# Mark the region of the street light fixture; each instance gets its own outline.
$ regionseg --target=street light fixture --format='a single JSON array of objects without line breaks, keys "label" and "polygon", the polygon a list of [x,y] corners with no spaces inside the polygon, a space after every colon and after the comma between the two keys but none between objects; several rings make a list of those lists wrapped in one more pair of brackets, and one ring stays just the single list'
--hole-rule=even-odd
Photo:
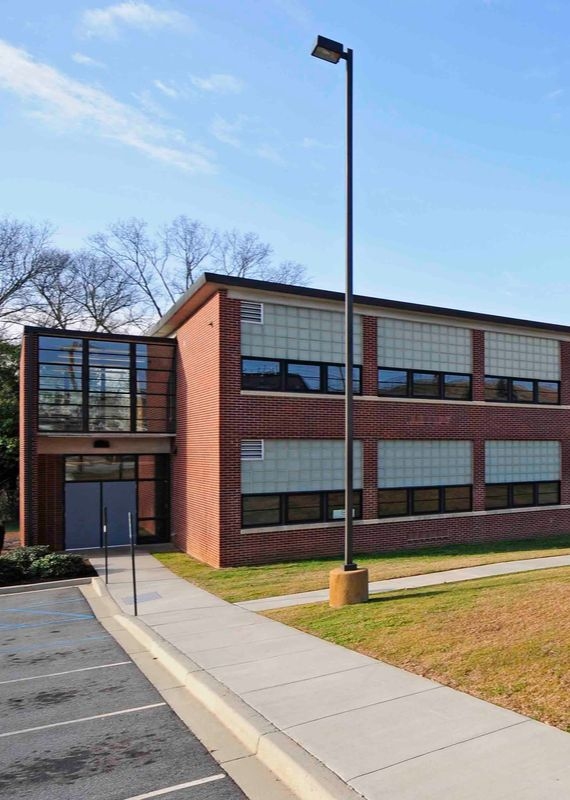
[{"label": "street light fixture", "polygon": [[[319,35],[311,54],[317,58],[336,64],[342,59],[346,61],[346,260],[345,313],[345,533],[344,564],[342,572],[353,573],[352,588],[349,588],[348,575],[341,582],[343,587],[339,592],[344,595],[344,601],[337,604],[344,605],[350,602],[362,602],[368,598],[368,579],[367,570],[359,570],[353,559],[353,476],[354,472],[353,443],[353,252],[353,51],[349,48],[345,49],[343,44]],[[331,574],[331,604],[333,604],[333,585],[336,585],[338,576],[334,570]],[[350,596],[358,599],[347,599]]]}]

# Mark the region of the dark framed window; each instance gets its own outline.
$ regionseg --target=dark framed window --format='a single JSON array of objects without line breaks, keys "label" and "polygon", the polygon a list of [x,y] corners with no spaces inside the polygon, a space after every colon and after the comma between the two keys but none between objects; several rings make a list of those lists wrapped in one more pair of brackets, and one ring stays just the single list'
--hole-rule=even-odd
[{"label": "dark framed window", "polygon": [[[269,359],[254,357],[241,357],[242,375],[241,389],[246,390],[273,391],[281,391],[305,393],[341,394],[345,392],[345,367],[341,364],[331,364],[323,362],[305,362],[296,360],[274,359]],[[361,367],[356,365],[353,369],[353,394],[361,394]]]},{"label": "dark framed window", "polygon": [[560,505],[560,481],[539,481],[537,482],[519,482],[495,484],[486,484],[485,490],[486,494],[485,509],[490,510],[505,508],[520,508],[543,505]]},{"label": "dark framed window", "polygon": [[409,397],[429,399],[458,400],[470,401],[472,397],[472,376],[468,374],[420,370],[413,370],[379,367],[378,372],[378,395],[385,397]]},{"label": "dark framed window", "polygon": [[87,432],[149,432],[164,433],[173,432],[175,427],[174,344],[161,341],[150,343],[109,339],[50,336],[39,336],[38,373],[38,431]]},{"label": "dark framed window", "polygon": [[322,503],[322,494],[318,492],[316,493],[290,493],[286,495],[285,502],[285,522],[291,524],[307,522],[320,522],[323,516]]},{"label": "dark framed window", "polygon": [[378,489],[378,514],[379,518],[407,516],[429,514],[468,512],[472,510],[472,485],[454,485],[448,486],[414,487],[382,489]]},{"label": "dark framed window", "polygon": [[271,390],[280,390],[282,382],[281,375],[281,365],[280,361],[274,360],[242,358],[242,389],[248,389]]},{"label": "dark framed window", "polygon": [[489,402],[508,402],[526,404],[543,404],[556,405],[560,404],[560,381],[547,381],[535,379],[494,376],[485,376],[485,400]]},{"label": "dark framed window", "polygon": [[[310,524],[344,519],[344,491],[322,491],[320,492],[302,492],[259,494],[242,495],[242,527],[247,528],[280,525]],[[360,519],[362,515],[362,490],[355,490],[353,495],[354,501],[354,519]]]},{"label": "dark framed window", "polygon": [[286,390],[300,392],[322,392],[321,364],[289,362],[286,365]]}]

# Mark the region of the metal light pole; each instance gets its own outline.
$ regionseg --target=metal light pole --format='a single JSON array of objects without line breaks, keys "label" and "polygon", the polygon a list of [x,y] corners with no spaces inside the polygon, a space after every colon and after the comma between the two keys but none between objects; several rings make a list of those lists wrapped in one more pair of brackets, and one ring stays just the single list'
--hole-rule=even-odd
[{"label": "metal light pole", "polygon": [[335,64],[342,59],[346,61],[346,219],[345,304],[345,489],[345,520],[344,571],[352,571],[357,569],[357,565],[353,562],[353,485],[354,468],[353,459],[353,290],[353,49],[344,49],[344,45],[319,35],[311,55]]},{"label": "metal light pole", "polygon": [[333,607],[338,607],[368,601],[368,569],[359,568],[353,560],[353,496],[354,460],[353,442],[354,438],[353,413],[353,51],[349,48],[345,49],[343,44],[319,35],[311,55],[336,65],[342,58],[346,63],[346,263],[345,286],[345,466],[345,483],[344,564],[342,568],[332,570],[330,574],[329,604]]}]

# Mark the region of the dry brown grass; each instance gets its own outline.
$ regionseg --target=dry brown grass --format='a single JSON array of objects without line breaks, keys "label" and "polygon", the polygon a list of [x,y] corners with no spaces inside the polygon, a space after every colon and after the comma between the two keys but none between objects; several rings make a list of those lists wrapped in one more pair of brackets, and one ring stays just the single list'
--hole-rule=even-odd
[{"label": "dry brown grass", "polygon": [[322,605],[303,606],[266,612],[272,618],[532,717],[570,732],[570,614],[570,568],[542,571],[375,596],[369,604],[334,610]]}]

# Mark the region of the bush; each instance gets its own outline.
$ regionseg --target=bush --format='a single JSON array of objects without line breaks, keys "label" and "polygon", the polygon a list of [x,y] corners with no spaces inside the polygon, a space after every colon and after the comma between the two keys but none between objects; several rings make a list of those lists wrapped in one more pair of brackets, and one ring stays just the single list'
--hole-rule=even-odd
[{"label": "bush", "polygon": [[10,585],[21,581],[25,575],[24,569],[17,563],[9,559],[5,556],[0,556],[0,586]]},{"label": "bush", "polygon": [[34,545],[36,546],[20,547],[15,549],[2,556],[2,559],[5,559],[18,566],[24,573],[28,571],[33,563],[37,560],[47,555],[51,552],[51,548],[47,545]]},{"label": "bush", "polygon": [[29,568],[28,575],[35,578],[54,579],[60,579],[78,577],[92,574],[92,569],[79,555],[63,553],[50,553],[42,556],[33,562]]}]

